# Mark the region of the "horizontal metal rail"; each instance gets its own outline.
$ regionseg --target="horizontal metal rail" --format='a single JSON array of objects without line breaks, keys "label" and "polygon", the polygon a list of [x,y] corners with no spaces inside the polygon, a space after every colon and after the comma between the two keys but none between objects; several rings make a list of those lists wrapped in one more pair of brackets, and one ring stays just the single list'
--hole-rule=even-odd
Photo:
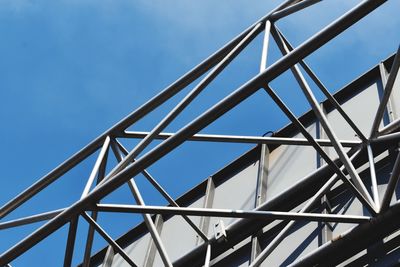
[{"label": "horizontal metal rail", "polygon": [[324,222],[358,223],[369,222],[371,218],[367,216],[344,215],[309,213],[286,212],[274,211],[255,211],[241,210],[219,209],[214,208],[210,209],[204,208],[169,207],[159,206],[154,206],[126,205],[104,204],[98,204],[91,210],[96,210],[100,212],[120,212],[124,213],[157,214],[175,215],[200,216],[220,217],[237,218],[249,218],[283,220],[300,220]]},{"label": "horizontal metal rail", "polygon": [[[302,138],[280,137],[272,137],[250,136],[221,135],[207,134],[196,134],[188,138],[188,141],[220,142],[237,143],[265,144],[288,145],[311,146],[310,142],[306,139]],[[126,131],[120,135],[120,137],[129,138],[142,138],[148,134],[148,132],[134,131]],[[356,140],[340,140],[340,143],[345,147],[352,147],[359,146],[363,142]],[[322,146],[332,146],[332,142],[327,139],[314,139],[318,144]],[[174,133],[159,133],[154,139],[164,140],[174,135]]]}]

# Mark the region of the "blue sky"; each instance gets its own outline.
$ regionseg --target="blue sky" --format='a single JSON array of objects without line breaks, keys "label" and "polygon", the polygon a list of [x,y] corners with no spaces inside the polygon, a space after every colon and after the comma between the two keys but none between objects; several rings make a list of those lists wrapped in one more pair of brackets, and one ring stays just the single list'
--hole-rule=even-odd
[{"label": "blue sky", "polygon": [[[91,0],[57,1],[0,0],[0,113],[2,123],[0,143],[3,150],[0,163],[2,169],[0,195],[1,205],[48,172],[97,136],[212,53],[278,4],[280,1],[211,0],[195,1],[180,0],[98,1]],[[399,1],[390,1],[308,58],[310,65],[332,92],[340,88],[395,51],[400,41]],[[148,169],[175,198],[253,146],[246,145],[220,144],[206,145],[193,143],[185,145]],[[257,73],[262,39],[261,34],[204,92],[166,131],[174,132]],[[268,130],[276,130],[288,122],[265,94],[259,92],[202,132],[217,134],[261,135]],[[298,45],[359,1],[327,0],[305,11],[278,22],[278,26],[294,45]],[[94,161],[93,157],[55,184],[53,189],[43,191],[43,196],[36,198],[7,218],[12,218],[64,207],[79,197]],[[58,266],[64,250],[65,228],[16,261],[13,266]],[[299,116],[309,108],[290,75],[285,74],[271,83]],[[112,235],[117,236],[139,221],[137,216],[121,216],[118,221],[105,217],[99,220]],[[2,252],[40,224],[0,232],[0,251]],[[180,94],[136,126],[134,130],[150,130],[160,116],[166,113],[184,94]],[[148,204],[161,204],[165,202],[138,176],[138,182]],[[131,198],[126,189],[121,189],[117,195],[108,197],[109,201],[131,203]],[[270,46],[269,64],[280,57],[274,44]],[[78,233],[85,235],[85,223],[80,223]],[[95,247],[100,249],[105,243],[97,237]],[[53,251],[44,258],[40,254],[49,249]],[[132,148],[135,142],[125,142],[127,147]],[[77,252],[76,264],[80,261],[81,254]],[[82,248],[78,240],[77,248]],[[61,245],[56,249],[55,242]]]}]

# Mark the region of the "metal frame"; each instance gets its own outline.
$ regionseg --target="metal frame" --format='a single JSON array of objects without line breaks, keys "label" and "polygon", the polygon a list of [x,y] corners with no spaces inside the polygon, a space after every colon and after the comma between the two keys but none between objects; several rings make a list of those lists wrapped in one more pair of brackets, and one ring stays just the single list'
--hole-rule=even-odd
[{"label": "metal frame", "polygon": [[[375,171],[374,154],[395,147],[399,142],[399,121],[393,121],[380,130],[379,127],[389,99],[400,64],[400,47],[395,57],[387,81],[382,78],[384,94],[376,114],[370,136],[366,137],[344,111],[339,102],[328,90],[303,59],[384,3],[386,0],[364,1],[294,49],[274,23],[278,20],[314,4],[321,0],[287,0],[240,34],[226,45],[135,111],[115,125],[30,187],[0,208],[0,230],[46,220],[48,222],[0,255],[0,266],[6,265],[63,226],[69,224],[64,262],[64,266],[70,266],[73,258],[79,218],[83,217],[89,225],[83,262],[83,266],[89,266],[94,233],[96,231],[110,244],[103,266],[110,266],[114,255],[118,252],[132,267],[137,265],[124,251],[120,244],[107,234],[96,221],[98,212],[125,212],[141,214],[164,265],[168,266],[209,265],[216,256],[227,250],[227,244],[222,244],[214,237],[208,237],[206,231],[209,222],[207,218],[213,216],[251,219],[257,223],[243,231],[246,220],[240,220],[227,228],[227,234],[237,233],[241,227],[243,232],[230,240],[229,245],[239,242],[247,234],[254,235],[251,266],[259,266],[285,237],[292,226],[298,221],[317,221],[362,224],[354,229],[374,228],[373,222],[379,218],[392,216],[390,202],[400,174],[400,153],[397,157],[388,187],[380,204]],[[208,208],[210,200],[200,209],[181,207],[177,203],[146,169],[162,157],[186,141],[248,143],[260,145],[263,165],[269,145],[313,146],[326,163],[315,172],[274,199],[264,202],[262,185],[263,175],[260,176],[254,210],[228,210]],[[274,135],[269,137],[198,134],[201,130],[260,89],[266,91],[305,139]],[[262,32],[264,34],[259,73],[176,133],[161,133],[210,83],[211,83],[238,54]],[[8,215],[94,153],[98,153],[98,157],[86,182],[81,197],[70,207],[14,220],[4,221]],[[328,138],[318,139],[311,136],[303,124],[268,84],[287,70],[291,70]],[[172,263],[151,215],[181,216],[199,236],[198,245],[193,251]],[[339,179],[369,210],[372,217],[321,213],[310,213]],[[339,140],[304,76],[300,66],[325,95],[331,104],[358,135],[359,141]],[[204,78],[148,133],[126,130],[204,74]],[[149,206],[145,204],[135,180],[140,172],[170,203],[171,207]],[[254,236],[261,227],[275,220],[283,220],[285,225],[262,252],[256,249],[257,240]],[[99,204],[103,198],[124,184],[128,184],[137,205],[115,205]],[[371,196],[356,169],[366,154],[373,189]],[[266,64],[271,33],[283,56],[271,65]],[[138,145],[130,151],[126,150],[118,139],[133,138],[141,139]],[[110,146],[118,162],[110,172],[106,173],[108,151]],[[331,159],[321,146],[333,147],[339,155],[339,159]],[[141,154],[148,145],[156,139],[164,141],[148,152]],[[202,217],[200,227],[192,222],[188,215]],[[298,212],[290,211],[303,202],[307,203]],[[213,182],[210,177],[207,196],[213,189]],[[317,252],[308,258],[314,259],[323,252]],[[298,191],[307,187],[301,196]],[[351,148],[347,154],[343,147]],[[289,196],[296,197],[288,201]]]}]

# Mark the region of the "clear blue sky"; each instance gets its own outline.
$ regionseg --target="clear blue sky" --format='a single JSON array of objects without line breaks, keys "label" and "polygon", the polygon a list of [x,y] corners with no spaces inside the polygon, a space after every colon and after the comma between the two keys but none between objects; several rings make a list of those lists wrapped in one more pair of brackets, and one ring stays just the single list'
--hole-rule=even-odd
[{"label": "clear blue sky", "polygon": [[[0,158],[1,173],[0,201],[2,205],[133,110],[201,61],[282,1],[211,0],[195,1],[182,0],[98,1],[91,0],[53,1],[0,0],[0,107],[1,133],[0,144],[2,151]],[[392,0],[311,56],[307,60],[321,79],[332,92],[340,88],[395,51],[400,42],[400,2]],[[148,169],[173,196],[177,197],[253,146],[246,145],[219,144],[187,144]],[[205,129],[203,133],[222,134],[261,135],[269,130],[276,130],[288,122],[264,93],[259,92],[215,123]],[[258,72],[262,38],[261,34],[235,62],[193,103],[193,107],[185,112],[165,131],[174,132]],[[359,1],[328,0],[277,23],[293,44],[298,45]],[[74,202],[80,195],[94,159],[88,161],[27,205],[6,218],[10,219],[64,207]],[[58,266],[62,264],[66,227],[16,261],[12,266]],[[271,83],[298,115],[309,109],[290,75],[286,74]],[[113,236],[118,236],[138,222],[138,216],[121,216],[119,220],[110,221],[109,217],[101,217],[100,222]],[[2,252],[40,224],[0,232],[0,251]],[[180,99],[175,99],[132,129],[150,131],[156,120]],[[138,182],[148,204],[165,203],[139,176]],[[127,190],[123,189],[107,201],[131,203],[132,199]],[[280,56],[272,44],[269,64]],[[86,236],[86,223],[79,223],[79,234]],[[96,238],[95,250],[105,245],[101,238]],[[80,261],[81,252],[77,252],[76,264]],[[77,250],[84,250],[78,239]],[[132,148],[134,143],[126,142],[127,147]]]}]

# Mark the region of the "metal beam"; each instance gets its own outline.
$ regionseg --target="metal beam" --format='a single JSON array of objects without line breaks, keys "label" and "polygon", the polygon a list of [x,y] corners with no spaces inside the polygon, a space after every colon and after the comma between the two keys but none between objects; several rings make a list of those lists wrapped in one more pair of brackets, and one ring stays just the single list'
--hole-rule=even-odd
[{"label": "metal beam", "polygon": [[79,217],[78,216],[72,220],[71,221],[69,227],[68,237],[67,239],[65,252],[64,261],[64,267],[70,267],[72,263],[72,261],[74,249],[76,237],[77,227]]},{"label": "metal beam", "polygon": [[273,14],[272,14],[270,19],[275,22],[276,21],[282,18],[299,11],[304,9],[321,1],[323,0],[304,0],[278,11],[277,11]]},{"label": "metal beam", "polygon": [[[280,137],[247,136],[222,135],[206,134],[196,134],[189,138],[188,137],[188,141],[218,142],[237,143],[262,144],[292,145],[305,146],[309,146],[311,145],[307,139],[302,138]],[[146,136],[149,132],[131,131],[127,131],[120,135],[125,138],[142,138]],[[363,142],[355,140],[340,140],[340,143],[345,147],[354,147],[359,145]],[[332,146],[332,142],[328,139],[314,139],[318,144],[322,146]],[[154,139],[164,140],[174,135],[174,133],[159,133]]]},{"label": "metal beam", "polygon": [[172,207],[156,206],[126,205],[104,204],[97,204],[94,208],[88,208],[102,212],[122,212],[129,213],[152,214],[182,215],[193,216],[227,217],[230,218],[245,218],[249,219],[251,218],[264,219],[287,220],[304,220],[308,221],[331,222],[354,223],[362,223],[370,220],[371,218],[367,216],[323,214],[272,211],[256,211],[221,209],[211,208],[213,209],[200,208]]},{"label": "metal beam", "polygon": [[65,210],[65,208],[61,209],[38,214],[22,218],[12,220],[0,223],[0,230],[24,225],[38,222],[51,219],[55,217]]}]

